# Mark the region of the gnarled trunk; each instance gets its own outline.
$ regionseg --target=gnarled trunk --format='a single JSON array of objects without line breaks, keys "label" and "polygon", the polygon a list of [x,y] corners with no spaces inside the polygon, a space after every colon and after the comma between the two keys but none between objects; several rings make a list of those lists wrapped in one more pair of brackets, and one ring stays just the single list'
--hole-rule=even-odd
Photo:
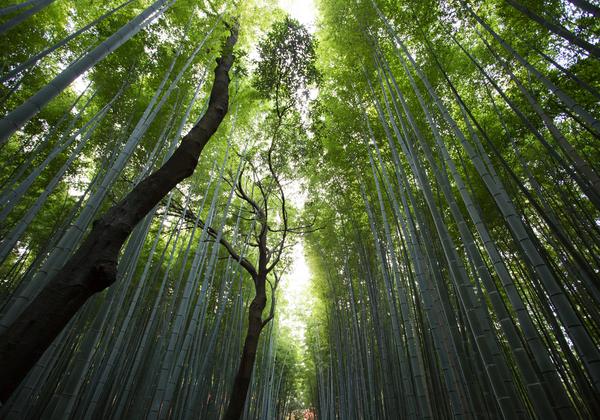
[{"label": "gnarled trunk", "polygon": [[9,329],[0,338],[0,399],[5,402],[31,368],[88,298],[110,286],[116,279],[119,251],[134,228],[163,197],[181,181],[193,174],[202,150],[219,126],[228,111],[229,97],[229,72],[234,60],[232,49],[237,41],[237,26],[233,26],[215,70],[215,76],[206,113],[183,139],[180,145],[165,164],[141,182],[120,202],[111,208],[95,223],[86,239],[64,266],[53,278]]},{"label": "gnarled trunk", "polygon": [[255,296],[249,307],[248,320],[248,327],[241,358],[240,364],[235,379],[229,404],[223,420],[237,420],[241,418],[246,400],[254,366],[260,335],[263,328],[262,314],[266,304],[266,293],[265,288],[266,278],[259,277],[255,281],[255,287],[256,291]]}]

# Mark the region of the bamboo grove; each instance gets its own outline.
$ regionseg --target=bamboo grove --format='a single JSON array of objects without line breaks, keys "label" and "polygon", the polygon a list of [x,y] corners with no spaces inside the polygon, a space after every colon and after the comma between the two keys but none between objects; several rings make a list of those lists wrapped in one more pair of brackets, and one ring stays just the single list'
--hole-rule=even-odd
[{"label": "bamboo grove", "polygon": [[[0,351],[3,356],[0,419],[238,418],[253,419],[442,419],[593,418],[600,413],[600,51],[600,6],[589,0],[318,0],[317,42],[271,0],[125,0],[93,2],[62,0],[0,1],[0,110]],[[311,274],[311,300],[301,312],[307,327],[302,341],[283,320],[287,310],[280,280],[293,281],[291,248],[303,243]],[[8,379],[11,361],[26,357],[28,344],[36,355],[19,380]],[[54,309],[37,308],[42,296],[72,296]],[[98,267],[114,262],[111,281],[99,282]],[[45,330],[62,307],[64,323],[55,325],[57,337]],[[115,224],[121,241],[91,246],[110,234]],[[121,220],[125,203],[136,209],[124,228]],[[205,132],[201,146],[192,145]]]},{"label": "bamboo grove", "polygon": [[320,418],[591,418],[598,414],[599,345],[598,326],[598,146],[598,60],[592,40],[598,30],[598,7],[588,2],[457,2],[324,2],[323,27],[336,27],[322,40],[332,52],[322,66],[331,70],[328,90],[322,88],[320,126],[326,151],[321,166],[329,173],[323,186],[321,174],[312,181],[331,206],[326,230],[309,240],[319,275],[315,290],[323,299],[322,317],[315,322],[311,340],[317,375],[313,393]]}]

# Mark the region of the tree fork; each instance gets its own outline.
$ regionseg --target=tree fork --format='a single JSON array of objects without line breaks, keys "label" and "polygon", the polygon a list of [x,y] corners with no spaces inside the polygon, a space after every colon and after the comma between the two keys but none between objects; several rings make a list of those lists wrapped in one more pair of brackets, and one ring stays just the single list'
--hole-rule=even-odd
[{"label": "tree fork", "polygon": [[233,49],[237,41],[239,27],[237,23],[230,27],[230,34],[223,46],[221,55],[216,61],[215,75],[207,110],[198,123],[183,138],[179,146],[165,164],[138,184],[126,197],[107,211],[101,218],[94,222],[92,229],[84,241],[63,267],[52,277],[47,285],[32,301],[19,317],[0,338],[0,401],[6,401],[38,360],[71,319],[90,297],[112,285],[116,280],[119,253],[123,245],[137,224],[180,182],[193,174],[202,151],[225,117],[229,106],[229,73],[234,61]]}]

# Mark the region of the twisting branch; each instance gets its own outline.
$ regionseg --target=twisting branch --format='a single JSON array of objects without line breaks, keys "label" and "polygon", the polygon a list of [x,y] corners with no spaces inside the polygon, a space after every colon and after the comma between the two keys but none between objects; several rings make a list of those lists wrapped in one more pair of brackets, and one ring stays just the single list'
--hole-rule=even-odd
[{"label": "twisting branch", "polygon": [[[209,235],[223,246],[233,259],[237,261],[252,277],[254,280],[258,275],[257,271],[252,263],[245,257],[244,257],[234,249],[232,245],[223,237],[222,232],[220,236],[219,233],[210,226],[206,226],[206,230]],[[205,225],[204,221],[199,220],[198,225],[204,229]]]},{"label": "twisting branch", "polygon": [[274,283],[267,279],[271,289],[271,302],[270,307],[269,314],[262,323],[261,329],[265,327],[274,317],[274,313],[276,304],[276,291],[280,281],[280,277],[275,271],[273,274],[275,279]]},{"label": "twisting branch", "polygon": [[269,171],[279,191],[281,203],[281,211],[283,226],[281,229],[282,236],[273,253],[275,257],[267,269],[270,273],[280,261],[287,236],[289,232],[288,227],[288,215],[286,205],[286,200],[284,191],[277,173],[274,168],[272,155],[275,143],[275,138],[273,138],[268,153],[268,163]]},{"label": "twisting branch", "polygon": [[256,213],[257,217],[260,219],[265,219],[265,214],[263,210],[254,199],[251,198],[246,192],[242,184],[242,179],[244,172],[244,168],[241,169],[236,185],[236,195],[240,198],[249,203]]}]

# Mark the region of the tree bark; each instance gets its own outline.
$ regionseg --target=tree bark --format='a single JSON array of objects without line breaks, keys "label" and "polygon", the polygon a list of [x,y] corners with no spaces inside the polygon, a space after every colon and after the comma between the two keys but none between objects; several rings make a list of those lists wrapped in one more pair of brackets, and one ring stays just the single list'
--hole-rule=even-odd
[{"label": "tree bark", "polygon": [[[253,206],[262,226],[257,239],[259,252],[257,269],[253,267],[245,269],[251,274],[254,285],[255,294],[248,311],[248,327],[239,367],[235,378],[229,404],[222,420],[239,420],[242,416],[253,372],[260,335],[264,326],[273,318],[274,299],[271,303],[271,313],[263,322],[262,315],[267,302],[266,289],[267,277],[275,265],[269,266],[269,251],[267,243],[268,227],[266,200],[265,195],[265,208],[260,208],[257,203],[245,193],[240,187],[238,190],[244,199]],[[273,300],[275,291],[273,287],[271,296]],[[271,166],[271,174],[276,178]],[[285,222],[285,229],[287,229],[287,222]],[[283,197],[281,202],[286,203]],[[274,257],[277,261],[279,256]]]},{"label": "tree bark", "polygon": [[27,373],[79,309],[92,296],[115,283],[120,250],[134,228],[163,197],[182,180],[192,175],[197,165],[200,154],[227,114],[229,103],[229,71],[234,61],[233,48],[237,41],[238,27],[234,25],[218,59],[207,111],[198,123],[184,136],[180,145],[165,164],[141,182],[120,202],[108,210],[99,220],[95,221],[89,235],[64,266],[52,279],[15,322],[0,338],[0,401],[6,401]]},{"label": "tree bark", "polygon": [[248,320],[248,327],[240,363],[234,382],[229,404],[223,420],[239,420],[242,416],[244,407],[252,375],[260,336],[263,326],[262,314],[266,304],[266,291],[265,289],[266,277],[259,276],[255,281],[255,285],[256,291],[255,296],[249,307]]}]

